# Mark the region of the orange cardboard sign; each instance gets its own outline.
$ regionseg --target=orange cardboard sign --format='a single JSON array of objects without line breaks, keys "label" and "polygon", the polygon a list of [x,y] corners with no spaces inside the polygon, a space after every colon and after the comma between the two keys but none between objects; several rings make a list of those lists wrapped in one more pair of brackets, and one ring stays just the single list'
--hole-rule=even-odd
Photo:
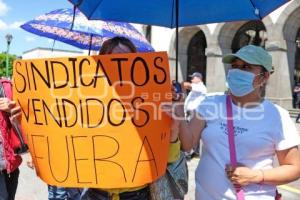
[{"label": "orange cardboard sign", "polygon": [[141,186],[155,180],[164,174],[166,168],[170,130],[170,118],[161,109],[162,103],[171,101],[168,59],[166,52],[153,53],[117,54],[100,56],[19,60],[15,61],[13,74],[14,90],[14,98],[22,109],[22,127],[26,136],[38,175],[48,184],[69,187],[121,188]]}]

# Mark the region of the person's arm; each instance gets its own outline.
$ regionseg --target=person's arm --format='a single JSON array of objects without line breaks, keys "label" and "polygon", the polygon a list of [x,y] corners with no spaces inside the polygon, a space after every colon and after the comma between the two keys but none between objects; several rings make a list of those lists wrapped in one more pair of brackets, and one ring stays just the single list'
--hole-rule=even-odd
[{"label": "person's arm", "polygon": [[226,170],[228,178],[233,184],[245,186],[251,184],[267,184],[278,185],[285,184],[291,182],[300,178],[300,153],[297,147],[293,147],[288,149],[279,151],[276,152],[277,156],[280,166],[276,167],[272,169],[260,170],[254,170],[247,167],[241,166],[234,168],[227,166]]},{"label": "person's arm", "polygon": [[263,170],[264,176],[264,183],[269,184],[273,184],[277,185],[284,184],[291,182],[300,178],[300,154],[299,150],[297,146],[285,150],[277,151],[276,152],[276,153],[280,166],[273,169],[267,170]]},{"label": "person's arm", "polygon": [[3,111],[7,113],[12,121],[16,121],[19,122],[21,117],[21,110],[20,106],[16,105],[16,102],[9,99],[5,97],[1,98],[0,99],[0,111]]},{"label": "person's arm", "polygon": [[227,175],[230,181],[231,180],[233,184],[238,183],[236,184],[247,185],[253,183],[262,183],[278,185],[287,183],[297,179],[300,177],[300,153],[297,146],[298,146],[300,142],[300,138],[296,127],[294,123],[290,117],[288,111],[280,109],[281,122],[275,123],[273,128],[274,134],[272,137],[274,140],[275,150],[280,166],[270,169],[264,169],[254,170],[247,167],[240,166],[234,169],[233,170],[232,166],[230,171],[227,167]]},{"label": "person's arm", "polygon": [[15,121],[15,122],[19,123],[21,119],[21,107],[17,105],[15,105],[10,111],[10,117],[11,121]]},{"label": "person's arm", "polygon": [[175,107],[175,118],[177,118],[173,120],[180,120],[179,129],[179,138],[181,142],[181,146],[184,151],[189,151],[195,146],[196,146],[200,139],[202,130],[205,128],[206,123],[204,119],[196,112],[194,110],[193,115],[193,116],[190,122],[187,122],[184,118],[184,113],[182,104]]},{"label": "person's arm", "polygon": [[173,120],[172,106],[170,105],[163,105],[162,108],[164,112],[172,118],[171,129],[170,141],[168,157],[168,163],[172,163],[178,160],[180,156],[180,142],[178,138],[179,138],[179,127],[180,121],[178,120]]},{"label": "person's arm", "polygon": [[189,82],[183,82],[182,85],[183,89],[186,89],[191,90],[192,88],[192,84]]},{"label": "person's arm", "polygon": [[[182,97],[181,99],[172,103],[172,105],[163,105],[163,109],[165,113],[169,115],[172,119],[171,134],[170,142],[174,142],[174,139],[179,135],[182,150],[186,151],[190,151],[193,147],[197,145],[200,139],[201,133],[204,128],[206,124],[205,120],[198,113],[194,111],[193,116],[190,122],[188,124],[185,118],[184,105],[184,101]],[[174,96],[174,91],[172,87],[172,92]]]},{"label": "person's arm", "polygon": [[299,92],[300,91],[300,87],[296,86],[294,89],[294,92]]},{"label": "person's arm", "polygon": [[15,106],[15,102],[14,102],[9,99],[5,97],[1,97],[0,100],[0,111],[4,111],[8,113],[9,113],[11,109]]},{"label": "person's arm", "polygon": [[294,89],[295,94],[296,93],[300,91],[300,88],[296,88],[298,89]]}]

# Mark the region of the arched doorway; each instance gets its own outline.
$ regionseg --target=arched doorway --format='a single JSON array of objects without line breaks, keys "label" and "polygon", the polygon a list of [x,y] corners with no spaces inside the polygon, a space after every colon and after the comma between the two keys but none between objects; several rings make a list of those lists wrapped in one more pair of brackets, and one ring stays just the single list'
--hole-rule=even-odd
[{"label": "arched doorway", "polygon": [[206,81],[206,59],[205,50],[207,46],[206,39],[204,33],[200,30],[193,36],[189,43],[188,48],[187,55],[188,59],[187,64],[187,75],[186,80],[189,80],[188,74],[189,75],[195,72],[199,72],[202,74],[204,84]]},{"label": "arched doorway", "polygon": [[266,29],[264,25],[261,21],[250,21],[248,22],[242,26],[240,28],[236,33],[233,39],[232,46],[231,45],[232,51],[234,53],[240,49],[242,47],[251,44],[258,46],[260,46],[265,47],[265,43],[267,39],[267,34]]},{"label": "arched doorway", "polygon": [[296,46],[295,61],[295,79],[296,83],[299,83],[300,81],[300,27],[297,32],[296,39],[295,37]]}]

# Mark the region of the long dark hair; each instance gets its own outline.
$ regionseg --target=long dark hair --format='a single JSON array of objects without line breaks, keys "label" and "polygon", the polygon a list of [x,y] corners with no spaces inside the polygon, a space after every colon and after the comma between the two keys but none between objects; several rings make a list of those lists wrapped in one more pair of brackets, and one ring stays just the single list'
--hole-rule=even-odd
[{"label": "long dark hair", "polygon": [[132,53],[138,52],[134,44],[128,39],[124,37],[115,37],[107,40],[103,43],[99,53],[99,55],[110,54],[111,54],[113,49],[120,44],[121,44],[129,48]]}]

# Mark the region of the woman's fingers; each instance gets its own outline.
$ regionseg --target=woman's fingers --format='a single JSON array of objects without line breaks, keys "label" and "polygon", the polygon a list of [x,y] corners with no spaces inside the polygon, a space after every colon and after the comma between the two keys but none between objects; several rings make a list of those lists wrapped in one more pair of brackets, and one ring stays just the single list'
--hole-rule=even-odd
[{"label": "woman's fingers", "polygon": [[234,167],[230,165],[226,165],[225,169],[227,177],[231,181],[233,185],[242,186],[248,185],[254,182],[252,181],[257,178],[257,176],[256,171],[242,165],[237,165],[239,166]]},{"label": "woman's fingers", "polygon": [[26,163],[29,168],[34,169],[34,165],[32,159],[31,161],[27,161]]},{"label": "woman's fingers", "polygon": [[20,106],[15,106],[15,107],[11,109],[10,114],[11,116],[10,117],[12,121],[17,121],[15,120],[20,121],[21,115],[21,110]]},{"label": "woman's fingers", "polygon": [[10,109],[14,106],[15,102],[12,101],[7,98],[0,98],[0,111],[10,112]]},{"label": "woman's fingers", "polygon": [[235,184],[240,185],[238,181],[239,179],[239,177],[237,173],[235,171],[236,169],[237,168],[229,164],[228,163],[225,167],[225,171],[228,179],[235,185]]},{"label": "woman's fingers", "polygon": [[34,163],[30,154],[29,153],[26,163],[29,168],[34,169],[35,168]]}]

